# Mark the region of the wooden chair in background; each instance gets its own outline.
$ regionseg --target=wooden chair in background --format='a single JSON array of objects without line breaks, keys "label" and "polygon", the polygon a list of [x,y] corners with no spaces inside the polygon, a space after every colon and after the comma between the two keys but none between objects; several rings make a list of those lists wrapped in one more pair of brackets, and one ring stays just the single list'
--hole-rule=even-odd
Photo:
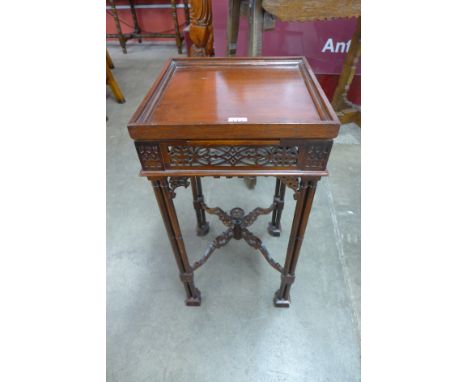
[{"label": "wooden chair in background", "polygon": [[[133,22],[133,33],[122,33],[121,23],[117,12],[117,8],[115,4],[115,0],[108,0],[117,30],[117,34],[107,34],[106,38],[118,38],[122,49],[123,53],[127,53],[126,42],[131,39],[137,39],[141,43],[143,38],[163,38],[167,37],[176,39],[176,44],[178,49],[178,53],[182,54],[182,42],[184,38],[180,31],[177,13],[177,0],[170,0],[170,5],[172,12],[172,16],[174,24],[174,33],[158,32],[156,33],[143,31],[139,25],[133,0],[128,0]],[[187,26],[189,23],[189,11],[188,0],[183,0],[186,21],[185,22]]]}]

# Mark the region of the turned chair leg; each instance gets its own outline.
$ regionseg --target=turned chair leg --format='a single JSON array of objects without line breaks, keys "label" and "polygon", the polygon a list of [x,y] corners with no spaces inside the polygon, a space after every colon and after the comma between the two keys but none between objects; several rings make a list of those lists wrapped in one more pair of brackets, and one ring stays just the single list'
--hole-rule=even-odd
[{"label": "turned chair leg", "polygon": [[125,99],[123,94],[118,84],[113,75],[109,65],[109,61],[106,60],[106,82],[110,87],[118,103],[124,103]]},{"label": "turned chair leg", "polygon": [[122,49],[123,53],[127,54],[126,45],[126,41],[121,29],[120,21],[117,14],[117,11],[114,0],[109,0],[110,5],[112,10],[112,16],[113,16],[119,38],[119,42]]},{"label": "turned chair leg", "polygon": [[277,178],[276,181],[275,191],[274,198],[274,202],[276,202],[275,207],[272,212],[272,219],[268,226],[268,233],[272,236],[279,237],[281,232],[281,218],[282,212],[284,205],[284,199],[285,195],[286,185]]},{"label": "turned chair leg", "polygon": [[179,27],[179,25],[177,13],[177,4],[176,0],[171,0],[171,4],[173,20],[174,24],[176,39],[176,44],[178,49],[178,53],[181,54],[182,52],[182,39]]},{"label": "turned chair leg", "polygon": [[[129,0],[131,11],[134,27],[134,33],[136,34],[140,34],[141,32],[137,18],[133,0]],[[139,44],[140,43],[142,43],[142,40],[140,36],[138,39]]]},{"label": "turned chair leg", "polygon": [[276,307],[289,307],[291,302],[290,295],[291,286],[295,279],[295,271],[303,239],[312,205],[318,179],[314,178],[309,178],[303,177],[299,188],[294,217],[292,226],[290,236],[285,263],[281,277],[281,283],[280,288],[276,291],[273,302]]},{"label": "turned chair leg", "polygon": [[168,182],[166,177],[152,181],[153,188],[160,210],[162,217],[172,248],[180,273],[180,278],[184,286],[186,294],[186,298],[185,302],[187,306],[200,306],[201,302],[201,295],[199,290],[195,287],[194,280],[194,274],[187,256],[183,239],[176,212],[172,198],[174,197],[169,188]]},{"label": "turned chair leg", "polygon": [[193,203],[196,214],[197,224],[197,236],[205,236],[209,231],[209,224],[206,220],[206,216],[205,211],[203,208],[204,199],[202,190],[201,179],[200,177],[191,177],[191,182],[190,180],[192,190],[193,198]]}]

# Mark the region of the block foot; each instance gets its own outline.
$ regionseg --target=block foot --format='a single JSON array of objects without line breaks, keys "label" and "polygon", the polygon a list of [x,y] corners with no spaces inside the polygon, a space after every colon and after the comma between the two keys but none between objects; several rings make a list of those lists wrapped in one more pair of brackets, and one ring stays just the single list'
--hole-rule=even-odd
[{"label": "block foot", "polygon": [[269,222],[267,230],[270,235],[275,237],[279,237],[281,233],[281,229],[280,225],[279,227],[274,225],[270,222]]},{"label": "block foot", "polygon": [[197,288],[196,290],[196,296],[188,298],[185,301],[186,306],[200,306],[201,304],[201,294],[199,290]]},{"label": "block foot", "polygon": [[197,226],[197,236],[206,236],[209,231],[209,224],[207,221],[205,224],[200,227],[201,226]]},{"label": "block foot", "polygon": [[289,308],[291,302],[290,301],[290,300],[280,298],[278,294],[279,291],[277,291],[274,296],[273,301],[275,307],[285,308]]}]

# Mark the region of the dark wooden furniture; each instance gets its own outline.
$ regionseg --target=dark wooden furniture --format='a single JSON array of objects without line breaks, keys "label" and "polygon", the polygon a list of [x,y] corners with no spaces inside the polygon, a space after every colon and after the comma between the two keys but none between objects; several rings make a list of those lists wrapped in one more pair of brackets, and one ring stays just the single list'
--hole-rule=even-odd
[{"label": "dark wooden furniture", "polygon": [[339,82],[333,97],[332,104],[342,123],[354,122],[360,125],[360,106],[351,103],[347,97],[348,91],[355,74],[357,65],[359,61],[361,48],[360,42],[361,38],[360,17],[361,10],[360,0],[229,0],[229,9],[227,31],[227,41],[226,56],[236,56],[240,15],[247,16],[249,25],[248,42],[248,56],[261,56],[263,31],[274,28],[273,18],[278,18],[282,21],[289,22],[300,22],[343,18],[358,17],[358,21],[342,71],[340,75]]},{"label": "dark wooden furniture", "polygon": [[[117,31],[117,34],[107,34],[106,38],[118,38],[122,49],[123,53],[127,53],[126,46],[126,42],[131,39],[137,39],[141,43],[143,38],[175,38],[179,54],[182,54],[182,46],[183,36],[180,31],[176,8],[177,6],[177,0],[170,0],[171,5],[173,22],[174,22],[174,33],[161,33],[145,32],[141,30],[138,21],[133,0],[128,0],[129,6],[131,11],[134,31],[131,33],[122,34],[122,30],[120,20],[118,16],[116,5],[114,0],[108,0],[111,7],[112,16],[113,16]],[[186,20],[186,24],[189,25],[189,13],[188,0],[183,0]]]},{"label": "dark wooden furniture", "polygon": [[[232,239],[240,240],[257,249],[271,266],[281,273],[281,284],[274,296],[275,307],[288,307],[290,303],[290,290],[295,278],[295,271],[317,184],[320,178],[328,174],[326,168],[334,137],[338,134],[340,124],[330,104],[327,100],[305,58],[301,57],[269,58],[187,58],[170,60],[130,120],[128,128],[142,166],[141,174],[151,182],[176,260],[187,297],[186,304],[192,306],[201,304],[201,295],[194,282],[194,271],[205,263],[214,251],[224,246]],[[206,177],[272,176],[277,178],[273,202],[268,208],[256,208],[248,213],[238,207],[226,212],[218,207],[209,207],[204,202],[201,178]],[[227,228],[209,246],[204,255],[194,262],[189,261],[173,201],[178,186],[192,187],[198,235],[202,236],[210,230],[206,214],[216,215]],[[248,229],[259,216],[273,212],[269,232],[278,236],[280,229],[281,210],[286,186],[293,189],[296,201],[295,211],[285,263],[281,265],[275,261],[260,239]]]}]

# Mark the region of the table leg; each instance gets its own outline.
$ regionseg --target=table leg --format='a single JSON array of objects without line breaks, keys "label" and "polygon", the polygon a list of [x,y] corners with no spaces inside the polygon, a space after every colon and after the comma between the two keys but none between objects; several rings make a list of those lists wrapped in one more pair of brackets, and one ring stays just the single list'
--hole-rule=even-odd
[{"label": "table leg", "polygon": [[191,183],[193,198],[193,202],[194,208],[196,212],[197,224],[197,236],[204,236],[208,233],[209,229],[209,224],[206,220],[206,216],[204,208],[202,207],[204,203],[204,199],[202,190],[201,177],[191,177]]},{"label": "table leg", "polygon": [[244,182],[248,189],[254,189],[257,183],[257,178],[254,176],[246,176],[242,179],[244,179]]},{"label": "table leg", "polygon": [[300,250],[302,244],[304,232],[305,232],[318,180],[317,178],[310,178],[302,177],[298,194],[295,211],[287,252],[285,263],[281,277],[281,284],[279,290],[275,292],[274,301],[275,307],[289,307],[290,303],[290,292],[291,286],[295,279],[295,270],[299,256]]},{"label": "table leg", "polygon": [[240,18],[240,14],[241,0],[229,0],[229,7],[227,25],[227,39],[226,56],[235,56],[236,54],[238,37]]},{"label": "table leg", "polygon": [[167,178],[163,177],[152,181],[153,188],[160,210],[165,227],[169,238],[180,273],[180,277],[185,289],[187,298],[185,302],[187,306],[199,306],[201,303],[201,295],[199,290],[195,287],[194,282],[193,271],[189,263],[178,220]]},{"label": "table leg", "polygon": [[172,13],[175,30],[176,40],[176,44],[178,49],[178,53],[181,54],[182,52],[182,40],[180,31],[179,26],[177,12],[177,5],[176,0],[171,0]]},{"label": "table leg", "polygon": [[249,14],[249,37],[248,56],[261,56],[262,54],[263,23],[264,19],[264,12],[262,6],[262,0],[251,0],[251,8]]},{"label": "table leg", "polygon": [[114,0],[109,0],[110,6],[111,4],[112,13],[117,30],[117,33],[119,37],[119,40],[123,53],[127,54],[126,46],[126,42],[121,29],[120,21],[117,14],[117,11]]},{"label": "table leg", "polygon": [[[141,30],[139,26],[134,5],[133,0],[129,0],[130,7],[133,20],[134,28],[134,33],[136,34],[140,34],[141,32]],[[139,43],[142,43],[142,39],[141,37],[137,39]]]},{"label": "table leg", "polygon": [[276,202],[274,210],[272,212],[272,219],[268,226],[268,230],[269,234],[276,237],[280,236],[281,230],[281,222],[280,224],[282,212],[284,205],[284,201],[286,185],[277,178],[276,181],[275,191],[274,198],[274,202]]}]

